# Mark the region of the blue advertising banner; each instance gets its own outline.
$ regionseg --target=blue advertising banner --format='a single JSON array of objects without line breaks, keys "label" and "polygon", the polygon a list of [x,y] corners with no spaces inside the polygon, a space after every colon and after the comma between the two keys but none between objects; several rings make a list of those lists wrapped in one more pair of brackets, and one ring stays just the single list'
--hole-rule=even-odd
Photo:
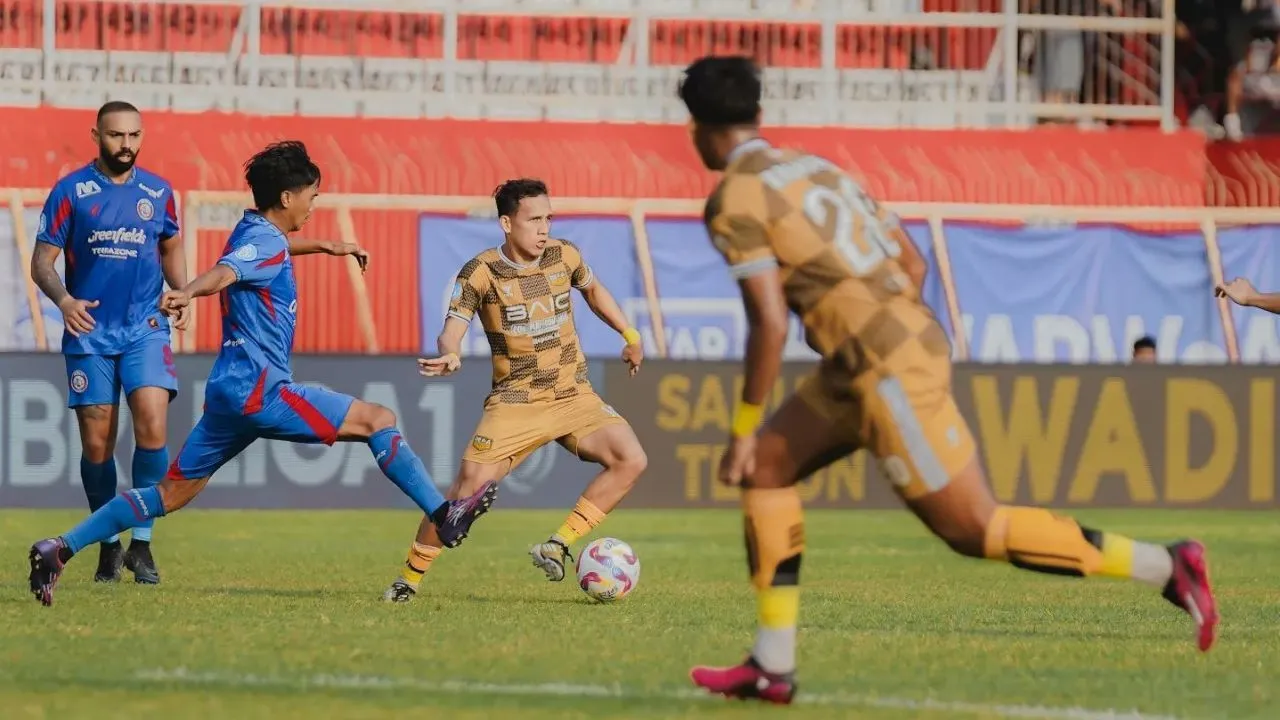
[{"label": "blue advertising banner", "polygon": [[[922,294],[952,338],[958,325],[966,330],[971,360],[982,362],[1127,363],[1133,341],[1146,334],[1155,337],[1161,362],[1214,363],[1226,360],[1225,334],[1214,298],[1203,238],[1199,233],[1146,233],[1115,226],[1008,227],[973,223],[947,223],[944,228],[962,323],[955,323],[948,312],[931,233],[925,223],[907,222],[904,226],[930,268]],[[738,290],[698,219],[650,217],[646,224],[670,358],[718,360],[741,359],[747,327]],[[653,326],[638,267],[630,220],[623,218],[557,218],[552,234],[574,241],[654,351]],[[428,216],[422,220],[422,304],[424,350],[433,351],[455,272],[471,256],[502,241],[494,220]],[[1227,275],[1245,275],[1261,288],[1280,288],[1280,231],[1272,226],[1224,230],[1219,233]],[[1280,339],[1275,317],[1244,309],[1235,310],[1242,358],[1247,362],[1280,361]],[[592,358],[613,357],[618,351],[617,336],[594,318],[575,295],[575,309],[585,352]],[[785,352],[787,360],[811,360],[816,356],[805,346],[798,320],[793,318]],[[473,354],[488,353],[482,332],[472,331],[464,349]]]},{"label": "blue advertising banner", "polygon": [[[1221,249],[1224,279],[1229,280],[1236,277],[1248,278],[1258,290],[1266,292],[1280,291],[1280,228],[1273,226],[1254,226],[1219,230],[1217,238]],[[1237,332],[1241,361],[1249,363],[1280,363],[1280,317],[1256,309],[1233,306],[1233,319]]]},{"label": "blue advertising banner", "polygon": [[1224,334],[1214,299],[1203,238],[1198,234],[1149,234],[1111,226],[1027,227],[1013,229],[974,224],[947,224],[945,232],[959,304],[973,359],[984,362],[1026,362],[1107,363],[1128,361],[1133,341],[1146,334],[1155,337],[1161,362],[1220,362],[1226,359]]}]

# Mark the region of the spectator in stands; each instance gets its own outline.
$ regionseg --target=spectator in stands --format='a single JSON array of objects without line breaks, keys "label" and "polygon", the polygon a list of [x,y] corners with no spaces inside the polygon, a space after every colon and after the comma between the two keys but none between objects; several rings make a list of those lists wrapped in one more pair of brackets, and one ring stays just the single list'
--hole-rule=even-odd
[{"label": "spectator in stands", "polygon": [[[1085,65],[1085,32],[1080,30],[1057,29],[1040,32],[1035,39],[1034,68],[1042,102],[1069,105],[1079,104],[1084,89]],[[1085,17],[1100,15],[1104,12],[1122,15],[1121,0],[1022,0],[1022,12],[1026,14]],[[1107,102],[1103,99],[1089,97],[1085,102]]]},{"label": "spectator in stands", "polygon": [[1132,364],[1155,364],[1158,362],[1157,357],[1157,348],[1155,339],[1149,335],[1141,337],[1133,343]]},{"label": "spectator in stands", "polygon": [[[1280,25],[1276,18],[1280,13],[1280,5],[1273,0],[1218,0],[1214,7],[1220,14],[1225,34],[1226,58],[1226,112],[1223,123],[1227,138],[1234,141],[1242,140],[1246,133],[1239,114],[1246,97],[1245,79],[1248,72],[1251,51],[1256,40],[1276,40]],[[1280,58],[1273,53],[1269,69],[1273,71],[1280,70]]]}]

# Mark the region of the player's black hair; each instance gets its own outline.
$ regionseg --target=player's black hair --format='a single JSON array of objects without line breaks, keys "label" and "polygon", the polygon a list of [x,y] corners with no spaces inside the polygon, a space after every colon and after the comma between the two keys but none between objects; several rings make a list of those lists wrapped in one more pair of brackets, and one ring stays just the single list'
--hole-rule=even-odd
[{"label": "player's black hair", "polygon": [[99,108],[96,117],[96,123],[100,124],[105,116],[119,112],[128,112],[139,113],[139,110],[133,104],[123,101],[108,101]]},{"label": "player's black hair", "polygon": [[304,144],[299,141],[283,141],[270,144],[251,158],[245,164],[245,180],[252,191],[255,207],[260,211],[265,211],[281,206],[281,193],[308,187],[319,182],[321,178],[321,170],[310,158]]},{"label": "player's black hair", "polygon": [[1135,354],[1140,350],[1147,349],[1156,350],[1156,341],[1152,336],[1148,335],[1136,340],[1133,345],[1133,351]]},{"label": "player's black hair", "polygon": [[694,120],[701,125],[718,126],[752,125],[756,123],[761,107],[762,85],[759,68],[751,58],[743,56],[705,56],[687,66],[677,92]]},{"label": "player's black hair", "polygon": [[499,216],[514,216],[522,199],[543,196],[549,194],[546,184],[541,180],[530,178],[519,178],[506,181],[494,190],[493,195]]}]

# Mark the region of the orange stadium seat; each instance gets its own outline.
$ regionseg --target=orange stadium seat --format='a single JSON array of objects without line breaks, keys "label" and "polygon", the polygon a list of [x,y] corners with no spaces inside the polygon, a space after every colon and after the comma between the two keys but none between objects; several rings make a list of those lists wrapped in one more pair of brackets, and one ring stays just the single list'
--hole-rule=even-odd
[{"label": "orange stadium seat", "polygon": [[[160,5],[58,0],[57,46],[65,49],[228,53],[243,9],[233,4]],[[267,7],[261,11],[261,51],[266,54],[430,59],[443,57],[443,17],[438,14]],[[549,17],[464,15],[459,18],[459,59],[611,64],[619,61],[630,21],[615,17]],[[742,52],[774,67],[811,68],[821,67],[821,29],[817,23],[741,22],[670,19],[654,21],[650,29],[650,59],[656,65],[681,65],[706,52]],[[842,68],[906,68],[915,49],[927,49],[941,68],[976,69],[985,66],[995,34],[992,30],[845,26],[838,28],[837,65]],[[41,0],[0,0],[0,36],[4,47],[38,48],[41,43]],[[955,0],[929,0],[925,10],[954,10]],[[980,0],[982,10],[997,0]]]}]

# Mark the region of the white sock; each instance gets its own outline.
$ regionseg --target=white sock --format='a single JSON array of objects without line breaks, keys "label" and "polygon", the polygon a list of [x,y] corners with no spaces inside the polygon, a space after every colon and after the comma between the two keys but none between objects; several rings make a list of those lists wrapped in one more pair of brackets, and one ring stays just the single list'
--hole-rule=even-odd
[{"label": "white sock", "polygon": [[794,671],[796,667],[796,627],[775,629],[758,628],[755,643],[752,650],[752,657],[767,672],[778,674],[786,674]]},{"label": "white sock", "polygon": [[1133,551],[1133,578],[1139,581],[1163,589],[1171,578],[1173,570],[1173,561],[1169,550],[1164,546],[1145,542],[1135,541]]}]

